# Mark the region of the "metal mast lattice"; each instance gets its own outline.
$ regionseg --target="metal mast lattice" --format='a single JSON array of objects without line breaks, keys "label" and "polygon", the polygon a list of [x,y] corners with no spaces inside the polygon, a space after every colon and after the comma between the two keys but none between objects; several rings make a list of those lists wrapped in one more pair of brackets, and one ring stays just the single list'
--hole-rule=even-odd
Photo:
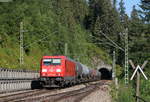
[{"label": "metal mast lattice", "polygon": [[24,64],[24,62],[23,55],[24,57],[23,50],[23,22],[21,22],[20,25],[20,65]]},{"label": "metal mast lattice", "polygon": [[128,63],[129,65],[128,60],[128,29],[126,29],[124,33],[125,35],[125,85],[128,85],[129,81],[129,70]]}]

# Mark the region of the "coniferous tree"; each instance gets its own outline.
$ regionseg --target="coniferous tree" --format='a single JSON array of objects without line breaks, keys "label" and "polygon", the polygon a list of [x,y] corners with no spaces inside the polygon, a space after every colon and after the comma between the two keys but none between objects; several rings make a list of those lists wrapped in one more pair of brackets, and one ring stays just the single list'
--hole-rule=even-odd
[{"label": "coniferous tree", "polygon": [[[148,7],[148,2],[146,5],[145,3],[147,2],[141,2],[141,9],[140,11],[135,8],[135,6],[133,6],[133,11],[132,9],[131,15],[129,31],[129,58],[133,60],[134,60],[134,62],[139,64],[143,64],[144,61],[147,60],[149,61],[150,59],[150,44],[149,46],[150,39],[149,41],[150,37],[150,29],[149,31],[150,26],[149,22],[148,11],[150,9],[146,8]],[[150,93],[149,89],[148,88],[150,85],[150,83],[146,81],[141,77],[141,84],[142,88],[140,93],[141,93],[141,97],[145,99],[145,100],[149,100],[150,98],[149,99],[149,94],[146,93]],[[145,73],[148,75],[148,74],[150,71],[149,69],[150,67],[147,65]],[[145,0],[141,0],[143,1]]]},{"label": "coniferous tree", "polygon": [[[76,2],[73,0],[43,0],[45,1],[37,0],[13,0],[13,2],[4,3],[0,3],[0,14],[1,12],[0,19],[0,51],[2,51],[3,51],[3,54],[0,53],[0,57],[2,58],[5,56],[10,56],[6,54],[9,53],[16,50],[17,54],[13,52],[13,54],[17,55],[13,61],[9,61],[8,63],[15,62],[19,62],[18,55],[19,49],[19,38],[20,22],[23,22],[24,30],[27,32],[24,32],[24,50],[25,60],[30,61],[28,64],[32,62],[30,59],[31,55],[35,55],[35,51],[37,53],[36,58],[36,63],[38,63],[39,58],[43,55],[63,55],[64,53],[64,46],[66,42],[68,45],[68,56],[73,57],[73,56],[88,55],[87,53],[91,53],[88,51],[87,46],[85,46],[87,42],[87,38],[90,33],[85,32],[87,31],[83,28],[83,20],[87,13],[87,6],[88,6],[86,1],[84,0],[79,0]],[[80,60],[86,63],[86,59],[90,57],[88,56],[84,57]],[[8,62],[4,61],[6,60],[2,61],[1,59],[0,64],[4,64]]]},{"label": "coniferous tree", "polygon": [[145,22],[150,23],[150,1],[146,0],[141,0],[141,3],[140,8],[143,10],[140,11],[141,15],[142,18]]},{"label": "coniferous tree", "polygon": [[119,9],[120,19],[122,24],[124,28],[128,28],[129,20],[128,16],[125,12],[125,9],[124,2],[125,1],[121,0],[119,4]]},{"label": "coniferous tree", "polygon": [[149,47],[148,42],[150,40],[148,40],[150,36],[149,37],[147,26],[149,24],[145,24],[141,18],[140,18],[138,10],[137,11],[134,5],[133,8],[133,9],[131,13],[131,17],[129,31],[129,44],[130,58],[135,60],[137,63],[141,63],[145,60],[147,60],[150,55],[149,54],[150,49],[149,49],[148,45]]},{"label": "coniferous tree", "polygon": [[[113,9],[112,10],[112,6],[110,2],[111,1],[99,0],[91,0],[89,1],[90,9],[90,13],[89,17],[90,15],[89,22],[91,23],[87,23],[91,25],[89,26],[91,30],[91,33],[92,31],[94,35],[94,30],[96,26],[96,24],[100,23],[98,24],[101,26],[99,26],[100,28],[98,29],[102,29],[99,31],[102,32],[110,36],[110,37],[112,36],[113,37],[116,33],[118,29],[119,28],[117,28],[119,24],[119,20],[117,12]],[[100,39],[103,39],[104,37],[103,38],[101,34],[98,35],[101,36]],[[97,35],[94,36],[98,37]]]},{"label": "coniferous tree", "polygon": [[124,21],[125,17],[125,11],[124,2],[125,1],[121,0],[119,4],[119,10],[121,22],[126,22]]},{"label": "coniferous tree", "polygon": [[116,8],[116,6],[117,0],[113,0],[113,7]]},{"label": "coniferous tree", "polygon": [[[111,5],[111,1],[103,0],[89,0],[89,6],[90,10],[89,11],[89,15],[86,23],[86,27],[88,30],[89,28],[92,33],[92,41],[98,45],[96,46],[98,46],[105,49],[108,53],[112,54],[112,53],[115,48],[113,44],[103,35],[105,35],[111,39],[115,42],[119,44],[118,45],[122,47],[123,44],[122,41],[120,33],[122,30],[121,24],[118,12],[117,13],[116,9],[112,3]],[[122,51],[118,50],[116,50],[118,54],[118,59],[123,57]],[[122,60],[117,60],[118,64],[121,64]]]}]

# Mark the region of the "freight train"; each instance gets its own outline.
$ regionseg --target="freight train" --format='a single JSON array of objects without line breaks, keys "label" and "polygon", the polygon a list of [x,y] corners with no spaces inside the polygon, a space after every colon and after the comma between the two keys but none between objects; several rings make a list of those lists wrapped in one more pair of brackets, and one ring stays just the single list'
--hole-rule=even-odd
[{"label": "freight train", "polygon": [[71,86],[73,85],[82,83],[91,81],[100,80],[101,76],[101,73],[98,71],[91,68],[89,68],[86,66],[69,58],[65,56],[43,56],[42,60],[41,58],[40,73],[40,77],[37,79],[32,81],[31,84],[31,88],[33,89],[37,89],[47,87],[64,87]]}]

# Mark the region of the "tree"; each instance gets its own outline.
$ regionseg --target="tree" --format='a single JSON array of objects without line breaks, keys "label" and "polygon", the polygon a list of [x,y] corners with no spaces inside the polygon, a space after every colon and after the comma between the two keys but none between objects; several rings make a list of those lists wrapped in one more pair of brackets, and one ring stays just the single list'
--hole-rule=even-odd
[{"label": "tree", "polygon": [[116,6],[117,0],[113,0],[113,6],[116,10]]},{"label": "tree", "polygon": [[[7,53],[12,53],[11,55],[15,58],[8,58],[11,59],[9,60],[14,59],[13,61],[9,61],[8,63],[12,64],[18,61],[19,56],[19,34],[20,22],[23,22],[24,26],[24,30],[27,32],[24,32],[24,44],[25,60],[29,62],[27,62],[31,67],[31,56],[36,55],[33,57],[35,57],[37,63],[39,62],[39,58],[44,55],[63,55],[64,53],[64,46],[66,42],[68,45],[68,56],[72,58],[75,56],[88,55],[89,55],[90,51],[88,51],[88,47],[83,44],[87,44],[87,39],[90,34],[90,33],[86,31],[83,27],[83,21],[88,12],[88,6],[86,0],[76,0],[78,1],[70,0],[43,0],[45,1],[39,0],[13,0],[13,2],[4,3],[0,3],[0,14],[1,12],[0,19],[0,57],[5,61],[0,60],[0,64],[7,63],[8,62],[4,59],[10,55]],[[86,61],[89,56],[84,56],[86,57],[82,57],[81,61],[87,63]]]},{"label": "tree", "polygon": [[[150,48],[149,44],[150,40],[150,29],[149,31],[150,26],[149,19],[149,15],[148,2],[144,2],[144,0],[141,0],[141,5],[140,3],[141,11],[137,10],[135,6],[133,6],[133,11],[132,9],[131,15],[129,31],[129,58],[133,60],[134,60],[135,63],[142,64],[146,60],[150,60]],[[149,96],[150,91],[148,89],[150,85],[150,83],[146,81],[141,77],[141,85],[142,87],[140,88],[141,92],[141,97],[146,100],[148,100],[150,99]],[[149,71],[150,72],[149,68],[150,68],[148,65],[145,69],[146,71],[144,72],[148,75]]]},{"label": "tree", "polygon": [[[94,32],[96,26],[97,28],[97,23],[99,26],[100,31],[98,32],[102,32],[110,36],[111,37],[115,36],[119,29],[118,28],[119,22],[120,24],[118,14],[115,10],[115,8],[114,10],[110,1],[102,0],[90,0],[89,3],[90,10],[89,14],[88,18],[89,16],[88,21],[87,19],[89,25],[87,26],[91,28],[87,28],[90,29],[94,36]],[[102,39],[104,38],[100,33],[99,35],[100,38],[98,39]],[[97,36],[95,36],[95,37],[99,37]],[[114,38],[115,40],[115,37]]]},{"label": "tree", "polygon": [[150,36],[148,32],[149,28],[148,30],[148,24],[147,24],[142,21],[144,20],[140,18],[138,10],[137,11],[134,5],[133,8],[133,9],[131,13],[131,17],[129,30],[129,46],[130,58],[136,60],[137,63],[141,63],[145,61],[144,60],[148,59],[149,55],[150,57],[149,52],[150,50],[148,46],[149,46],[147,42],[149,41],[149,38]]},{"label": "tree", "polygon": [[[129,21],[129,17],[128,16],[125,12],[125,9],[124,2],[125,1],[121,0],[119,4],[119,8],[118,11],[119,9],[120,18],[122,25],[122,27],[127,28],[128,28]],[[122,28],[122,30],[123,30],[123,29]]]},{"label": "tree", "polygon": [[121,22],[126,22],[124,21],[125,19],[125,9],[123,0],[121,0],[119,4],[119,10]]},{"label": "tree", "polygon": [[145,22],[150,23],[150,1],[146,0],[141,0],[141,3],[140,8],[143,10],[140,11],[141,15],[142,18]]}]

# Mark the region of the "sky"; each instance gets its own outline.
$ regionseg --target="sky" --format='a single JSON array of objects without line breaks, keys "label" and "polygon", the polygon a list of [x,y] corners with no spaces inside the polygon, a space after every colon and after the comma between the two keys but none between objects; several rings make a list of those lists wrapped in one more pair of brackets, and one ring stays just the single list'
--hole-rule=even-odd
[{"label": "sky", "polygon": [[[130,17],[130,15],[134,4],[135,5],[137,10],[139,7],[138,8],[138,4],[140,4],[140,0],[124,0],[125,4],[126,12]],[[117,6],[119,4],[120,0],[117,0]]]}]

